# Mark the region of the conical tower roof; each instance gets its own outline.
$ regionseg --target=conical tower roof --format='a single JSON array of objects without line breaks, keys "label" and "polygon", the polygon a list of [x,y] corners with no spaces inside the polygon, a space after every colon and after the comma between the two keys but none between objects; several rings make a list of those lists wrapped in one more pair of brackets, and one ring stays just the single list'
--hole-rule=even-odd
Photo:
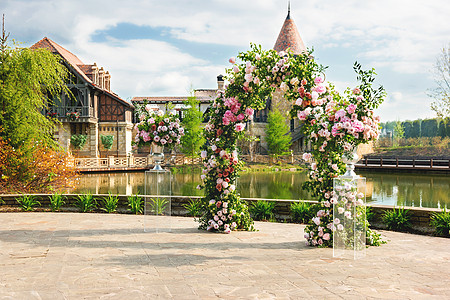
[{"label": "conical tower roof", "polygon": [[276,42],[274,48],[277,52],[286,51],[289,47],[294,54],[300,54],[307,51],[307,50],[299,34],[297,27],[294,22],[290,15],[290,3],[288,9],[288,14],[285,20],[278,37]]}]

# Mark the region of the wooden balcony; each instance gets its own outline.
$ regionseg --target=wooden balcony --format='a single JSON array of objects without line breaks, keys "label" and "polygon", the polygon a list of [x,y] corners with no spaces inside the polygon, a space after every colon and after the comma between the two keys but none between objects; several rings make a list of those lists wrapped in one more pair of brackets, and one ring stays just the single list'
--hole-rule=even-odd
[{"label": "wooden balcony", "polygon": [[[97,118],[94,117],[94,108],[87,106],[63,106],[59,107],[50,107],[45,111],[45,115],[53,117],[57,117],[60,121],[65,122],[86,122],[93,121]],[[71,113],[78,113],[78,118],[72,118],[67,115]]]}]

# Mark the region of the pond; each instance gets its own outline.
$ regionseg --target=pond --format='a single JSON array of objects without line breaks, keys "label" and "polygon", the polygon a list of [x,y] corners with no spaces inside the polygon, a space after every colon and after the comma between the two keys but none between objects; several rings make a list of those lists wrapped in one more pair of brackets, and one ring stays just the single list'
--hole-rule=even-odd
[{"label": "pond", "polygon": [[[450,176],[444,174],[440,175],[401,173],[383,173],[358,171],[359,174],[367,178],[367,202],[393,206],[407,205],[405,206],[440,208],[446,207],[450,208]],[[310,194],[301,189],[301,185],[308,178],[304,172],[243,172],[238,181],[237,188],[243,198],[291,199],[313,200]],[[133,172],[131,173],[84,174],[79,178],[79,184],[71,193],[84,193],[88,192],[100,194],[111,192],[115,194],[132,194],[144,192],[145,172]],[[172,195],[203,196],[202,191],[197,190],[196,186],[200,183],[200,174],[178,174],[173,175],[172,184]]]}]

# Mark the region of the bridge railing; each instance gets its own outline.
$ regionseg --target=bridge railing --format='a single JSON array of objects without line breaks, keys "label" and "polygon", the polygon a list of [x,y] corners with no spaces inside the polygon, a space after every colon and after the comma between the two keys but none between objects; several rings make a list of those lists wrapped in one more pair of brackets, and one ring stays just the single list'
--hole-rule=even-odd
[{"label": "bridge railing", "polygon": [[361,167],[398,168],[409,168],[424,169],[428,168],[433,169],[446,169],[450,168],[450,158],[410,158],[388,157],[365,157],[356,164],[356,166]]}]

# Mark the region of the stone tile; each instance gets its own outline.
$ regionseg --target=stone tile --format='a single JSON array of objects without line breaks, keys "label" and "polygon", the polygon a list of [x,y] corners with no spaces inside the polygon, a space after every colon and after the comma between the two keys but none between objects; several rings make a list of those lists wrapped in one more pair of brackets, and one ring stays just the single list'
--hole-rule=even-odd
[{"label": "stone tile", "polygon": [[[391,241],[386,245],[368,248],[366,258],[357,261],[333,258],[331,249],[318,249],[306,247],[302,239],[304,225],[255,222],[259,232],[235,232],[229,235],[214,234],[196,230],[198,225],[189,218],[169,217],[146,217],[146,228],[158,228],[159,232],[144,232],[143,216],[67,213],[0,213],[0,224],[5,224],[0,230],[0,270],[0,299],[264,299],[441,299],[450,298],[450,239],[439,238],[385,231],[381,231],[384,238]],[[161,228],[169,229],[162,233]]]}]

